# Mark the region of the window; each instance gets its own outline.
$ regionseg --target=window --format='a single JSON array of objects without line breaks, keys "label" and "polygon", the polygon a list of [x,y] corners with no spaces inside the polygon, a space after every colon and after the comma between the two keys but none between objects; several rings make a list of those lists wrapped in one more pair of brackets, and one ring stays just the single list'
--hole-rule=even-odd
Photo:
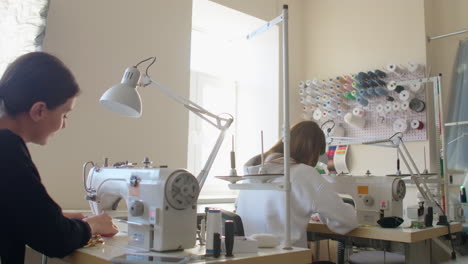
[{"label": "window", "polygon": [[[191,62],[191,78],[190,99],[216,115],[225,112],[234,116],[234,122],[228,132],[220,149],[201,192],[201,198],[216,198],[235,197],[237,192],[229,190],[227,182],[214,178],[214,176],[227,176],[230,169],[230,152],[232,148],[232,136],[234,136],[234,149],[236,153],[237,174],[243,175],[242,165],[253,156],[261,152],[260,131],[264,131],[264,147],[272,146],[278,139],[279,131],[279,54],[278,27],[270,30],[249,41],[244,36],[267,22],[206,0],[194,0],[193,7]],[[205,121],[190,113],[188,157],[188,169],[195,174],[199,173],[212,149],[219,134],[218,130]]]}]

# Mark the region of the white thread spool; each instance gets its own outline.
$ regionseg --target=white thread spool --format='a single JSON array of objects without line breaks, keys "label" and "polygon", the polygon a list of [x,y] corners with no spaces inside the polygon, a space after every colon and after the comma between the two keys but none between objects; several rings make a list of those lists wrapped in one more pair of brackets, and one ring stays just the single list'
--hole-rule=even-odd
[{"label": "white thread spool", "polygon": [[393,106],[391,102],[389,102],[385,104],[384,109],[385,112],[388,113],[392,112],[393,108]]},{"label": "white thread spool", "polygon": [[337,116],[342,116],[343,114],[343,110],[341,109],[337,109],[335,112]]},{"label": "white thread spool", "polygon": [[422,86],[421,83],[413,83],[409,85],[409,89],[413,92],[416,93],[420,91],[418,90],[420,90]]},{"label": "white thread spool", "polygon": [[306,103],[311,104],[315,101],[314,100],[312,96],[308,95],[304,98],[306,99]]},{"label": "white thread spool", "polygon": [[312,95],[313,94],[313,90],[312,87],[306,87],[305,89],[305,93],[309,95]]},{"label": "white thread spool", "polygon": [[348,124],[356,128],[363,129],[365,126],[366,122],[364,118],[359,116],[354,115],[351,113],[347,113],[344,117],[344,121]]},{"label": "white thread spool", "polygon": [[412,129],[421,130],[424,128],[424,123],[422,121],[416,120],[412,120],[411,123],[411,127]]},{"label": "white thread spool", "polygon": [[312,82],[313,85],[316,86],[321,86],[323,84],[320,80],[316,79],[313,79]]},{"label": "white thread spool", "polygon": [[406,101],[402,102],[400,106],[401,108],[401,110],[405,111],[409,109],[409,101]]},{"label": "white thread spool", "polygon": [[312,80],[306,80],[305,84],[308,88],[309,87],[312,85]]},{"label": "white thread spool", "polygon": [[376,106],[376,110],[378,113],[382,113],[386,110],[384,110],[384,106],[381,104],[380,104]]},{"label": "white thread spool", "polygon": [[386,67],[386,69],[388,72],[395,73],[399,75],[401,75],[404,71],[401,67],[395,64],[388,64]]},{"label": "white thread spool", "polygon": [[300,99],[299,99],[301,104],[306,104],[306,100],[305,97],[300,97]]},{"label": "white thread spool", "polygon": [[401,106],[400,107],[400,103],[396,102],[393,102],[392,105],[392,110],[396,112],[399,111]]},{"label": "white thread spool", "polygon": [[412,93],[407,90],[404,90],[399,93],[399,97],[401,101],[409,101],[414,97]]},{"label": "white thread spool", "polygon": [[408,62],[408,71],[412,73],[420,73],[424,71],[424,66],[420,64],[413,62]]},{"label": "white thread spool", "polygon": [[300,88],[305,88],[305,83],[306,82],[300,81],[298,85]]},{"label": "white thread spool", "polygon": [[214,250],[213,245],[213,237],[214,233],[218,233],[221,234],[222,232],[222,220],[221,211],[218,209],[211,208],[208,210],[207,217],[207,223],[206,244],[206,253],[209,254],[213,254]]},{"label": "white thread spool", "polygon": [[397,85],[395,81],[390,81],[387,85],[387,89],[391,91],[394,91]]},{"label": "white thread spool", "polygon": [[393,124],[393,129],[395,133],[399,133],[397,132],[403,133],[407,131],[408,127],[407,121],[404,119],[397,119]]},{"label": "white thread spool", "polygon": [[313,115],[313,119],[317,121],[319,121],[322,117],[322,111],[318,108],[314,110]]},{"label": "white thread spool", "polygon": [[357,116],[362,117],[365,115],[365,111],[361,108],[359,107],[355,107],[352,111],[353,115]]}]

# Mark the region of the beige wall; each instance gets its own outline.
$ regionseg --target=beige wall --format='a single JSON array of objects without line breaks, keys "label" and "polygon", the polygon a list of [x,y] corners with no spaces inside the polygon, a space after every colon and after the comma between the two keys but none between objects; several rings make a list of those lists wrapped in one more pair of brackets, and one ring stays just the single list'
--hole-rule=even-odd
[{"label": "beige wall", "polygon": [[[432,37],[462,30],[468,29],[468,16],[465,14],[468,9],[468,1],[462,0],[439,1],[435,0],[425,0],[426,31],[428,36]],[[449,98],[451,90],[453,71],[453,67],[457,53],[458,48],[460,41],[468,39],[468,33],[464,33],[428,42],[427,59],[432,75],[436,75],[442,72],[442,85],[444,100],[444,112],[447,113],[449,104]]]},{"label": "beige wall", "polygon": [[[352,73],[381,67],[391,63],[404,64],[410,61],[426,64],[424,13],[424,5],[423,0],[374,1],[370,0],[349,1],[327,0],[305,1],[304,13],[306,18],[305,29],[305,78],[310,79],[314,77],[322,79],[342,74]],[[376,147],[355,145],[351,148],[349,164],[353,174],[362,174],[368,170],[377,175],[388,174],[395,171],[395,151]],[[409,144],[417,164],[423,169],[424,161],[423,155],[424,145],[427,149],[427,153],[429,157],[429,149],[428,142],[418,142]]]},{"label": "beige wall", "polygon": [[65,1],[51,1],[45,43],[45,51],[53,53],[63,60],[73,71],[82,90],[75,109],[70,115],[67,128],[56,136],[46,147],[31,146],[32,155],[41,173],[42,178],[51,196],[67,209],[89,209],[84,197],[82,178],[82,164],[89,160],[102,162],[104,157],[109,157],[112,162],[127,160],[133,162],[141,162],[145,156],[150,157],[157,165],[166,164],[172,167],[186,167],[187,151],[188,111],[151,86],[140,90],[143,103],[143,116],[139,119],[132,119],[118,116],[101,107],[98,103],[100,96],[107,88],[120,81],[125,68],[134,65],[139,61],[151,56],[157,56],[157,61],[150,71],[151,76],[184,96],[189,97],[190,51],[191,11],[191,1],[142,0],[138,1],[112,0],[95,1],[91,0]]}]

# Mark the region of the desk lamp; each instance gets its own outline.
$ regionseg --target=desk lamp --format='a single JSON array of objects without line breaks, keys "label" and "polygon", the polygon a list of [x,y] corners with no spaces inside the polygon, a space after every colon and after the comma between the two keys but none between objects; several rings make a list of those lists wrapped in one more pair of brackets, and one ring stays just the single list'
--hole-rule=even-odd
[{"label": "desk lamp", "polygon": [[[226,130],[229,128],[233,121],[233,116],[223,117],[213,114],[195,103],[179,95],[151,78],[148,74],[148,70],[155,61],[157,57],[151,57],[138,63],[136,66],[128,67],[124,73],[120,83],[112,87],[105,92],[100,99],[100,103],[105,107],[112,111],[121,115],[135,118],[139,118],[142,114],[142,105],[141,98],[136,87],[145,87],[152,84],[161,90],[165,94],[188,109],[201,118],[205,120],[221,131],[214,146],[203,168],[197,177],[201,189],[203,186],[210,169],[220,148],[224,138]],[[138,67],[140,64],[150,60],[152,60],[148,66],[144,75],[141,75]]]}]

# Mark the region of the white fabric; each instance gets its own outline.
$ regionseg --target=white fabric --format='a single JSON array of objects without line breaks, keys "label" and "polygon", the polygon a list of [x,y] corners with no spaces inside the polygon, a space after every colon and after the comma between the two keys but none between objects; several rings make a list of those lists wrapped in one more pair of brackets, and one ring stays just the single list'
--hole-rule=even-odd
[{"label": "white fabric", "polygon": [[19,56],[29,52],[40,50],[43,41],[49,0],[0,0],[0,30],[1,34],[0,41],[0,76],[2,75],[7,65]]},{"label": "white fabric", "polygon": [[[332,189],[329,182],[324,179],[314,168],[303,164],[292,163],[290,168],[291,190],[291,241],[293,246],[307,248],[307,238],[306,231],[308,223],[312,214],[318,213],[320,219],[331,231],[341,234],[345,234],[358,226],[356,213],[353,207],[349,204],[345,204],[342,200]],[[236,212],[242,219],[246,236],[259,233],[270,233],[279,237],[284,244],[285,203],[285,197],[284,192],[272,190],[241,190],[236,203],[237,210]],[[266,159],[264,166],[269,173],[283,173],[284,170],[283,165],[284,160],[281,156],[272,160]],[[259,159],[257,155],[249,161],[244,168],[246,174],[254,174],[258,172],[259,166]],[[279,177],[272,180],[272,182],[282,182],[284,177]]]}]

